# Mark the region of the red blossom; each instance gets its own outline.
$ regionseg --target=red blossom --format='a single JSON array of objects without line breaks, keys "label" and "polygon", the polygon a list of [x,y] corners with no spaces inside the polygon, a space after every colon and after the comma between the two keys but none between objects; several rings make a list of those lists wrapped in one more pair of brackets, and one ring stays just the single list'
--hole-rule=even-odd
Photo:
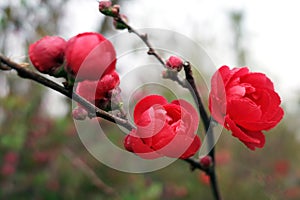
[{"label": "red blossom", "polygon": [[119,85],[120,81],[119,76],[116,71],[113,71],[109,74],[107,74],[102,77],[99,81],[85,81],[79,82],[76,89],[76,93],[77,93],[84,98],[90,102],[96,105],[101,107],[102,106],[97,104],[102,103],[104,102],[102,101],[110,100],[110,95],[112,90],[116,88]]},{"label": "red blossom", "polygon": [[230,69],[228,66],[222,66],[213,76],[211,82],[211,90],[209,98],[209,109],[214,119],[228,129],[232,131],[232,135],[236,137],[252,150],[263,147],[265,143],[265,137],[262,131],[271,129],[277,125],[283,117],[284,113],[283,109],[280,106],[281,101],[279,95],[274,90],[273,82],[263,73],[249,72],[249,69],[246,67]]},{"label": "red blossom", "polygon": [[64,62],[64,53],[66,46],[66,42],[63,38],[56,36],[46,36],[41,39],[37,41],[29,46],[29,57],[34,67],[40,72],[55,76],[59,76],[59,72],[61,71],[61,67]]},{"label": "red blossom", "polygon": [[151,95],[144,98],[138,102],[134,110],[134,119],[137,129],[132,130],[125,138],[124,145],[127,150],[132,152],[145,159],[152,159],[165,156],[184,159],[193,156],[198,150],[201,144],[200,138],[194,133],[197,131],[199,119],[198,114],[191,104],[183,100],[176,100],[169,103],[167,101],[164,97],[157,95]]},{"label": "red blossom", "polygon": [[110,41],[100,34],[91,32],[87,32],[76,35],[69,40],[68,39],[65,55],[67,63],[66,64],[66,71],[79,81],[86,80],[97,80],[105,75],[110,73],[115,70],[116,60],[116,53],[114,48]]}]

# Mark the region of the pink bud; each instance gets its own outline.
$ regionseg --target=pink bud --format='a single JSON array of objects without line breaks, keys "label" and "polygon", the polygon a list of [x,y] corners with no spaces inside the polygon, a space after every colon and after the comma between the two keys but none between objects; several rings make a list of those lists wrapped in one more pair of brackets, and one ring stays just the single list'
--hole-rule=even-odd
[{"label": "pink bud", "polygon": [[208,168],[212,166],[213,162],[212,163],[212,158],[209,156],[205,156],[200,158],[200,163],[203,167],[207,169]]},{"label": "pink bud", "polygon": [[85,109],[81,107],[79,107],[75,108],[72,112],[72,115],[74,119],[79,120],[83,120],[87,117],[88,113]]},{"label": "pink bud", "polygon": [[29,57],[33,65],[38,71],[54,76],[58,77],[62,77],[61,73],[62,73],[63,69],[62,64],[63,66],[64,60],[64,53],[66,46],[66,42],[63,38],[56,36],[46,36],[41,39],[37,41],[29,46]]},{"label": "pink bud", "polygon": [[116,17],[119,15],[119,11],[120,7],[119,5],[113,5],[112,7],[112,2],[110,1],[100,1],[99,4],[99,11],[103,14],[107,16]]},{"label": "pink bud", "polygon": [[171,56],[171,58],[170,56],[166,63],[166,66],[174,70],[180,71],[181,70],[183,66],[183,62],[181,58],[180,60],[180,58],[175,56]]},{"label": "pink bud", "polygon": [[103,11],[102,10],[110,8],[112,6],[112,2],[110,1],[100,1],[99,4],[99,11]]}]

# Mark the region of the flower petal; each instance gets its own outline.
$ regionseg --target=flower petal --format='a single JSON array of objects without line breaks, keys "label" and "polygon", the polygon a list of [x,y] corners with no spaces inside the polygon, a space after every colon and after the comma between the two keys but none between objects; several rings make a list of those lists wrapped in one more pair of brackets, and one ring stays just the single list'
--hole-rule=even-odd
[{"label": "flower petal", "polygon": [[158,158],[163,156],[159,154],[149,147],[150,146],[145,145],[141,139],[137,137],[132,136],[131,132],[130,134],[129,134],[125,137],[124,144],[126,150],[130,151],[136,154],[142,158],[147,159],[153,159]]},{"label": "flower petal", "polygon": [[134,120],[135,122],[139,121],[140,118],[143,113],[144,112],[156,104],[159,105],[163,105],[167,103],[168,103],[166,99],[162,96],[158,95],[148,95],[150,96],[145,97],[138,102],[135,107],[134,112]]},{"label": "flower petal", "polygon": [[242,141],[245,142],[257,144],[260,144],[260,141],[257,139],[250,136],[235,124],[233,120],[232,121],[228,115],[225,118],[225,120],[228,125],[229,130],[233,131],[232,132],[232,134],[235,138],[236,137]]},{"label": "flower petal", "polygon": [[256,149],[254,148],[262,148],[265,144],[265,138],[264,134],[260,131],[254,132],[249,131],[248,130],[247,135],[249,135],[254,138],[258,139],[260,142],[259,144],[255,143],[250,143],[242,141],[249,149],[254,150]]},{"label": "flower petal", "polygon": [[240,81],[243,82],[251,84],[253,87],[258,88],[262,88],[272,90],[274,90],[274,86],[272,82],[266,75],[262,73],[253,72],[251,73],[250,73],[241,77]]},{"label": "flower petal", "polygon": [[179,105],[180,107],[185,109],[183,113],[185,114],[186,112],[190,116],[188,124],[190,124],[188,132],[193,133],[198,130],[199,122],[199,115],[195,108],[188,102],[184,100],[180,99],[181,100],[175,100],[170,103],[172,104]]}]

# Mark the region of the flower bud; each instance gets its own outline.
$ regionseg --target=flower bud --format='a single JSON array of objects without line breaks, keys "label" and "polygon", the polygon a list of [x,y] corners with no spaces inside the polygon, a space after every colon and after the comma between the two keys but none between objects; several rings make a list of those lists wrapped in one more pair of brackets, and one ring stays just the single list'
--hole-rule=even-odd
[{"label": "flower bud", "polygon": [[[114,17],[113,23],[114,27],[119,30],[123,30],[127,28],[127,25],[119,21],[117,21]],[[121,14],[120,17],[122,20],[123,21],[127,23],[128,23],[128,19],[126,15]]]},{"label": "flower bud", "polygon": [[112,2],[110,1],[100,1],[99,4],[99,11],[103,14],[107,16],[116,17],[119,15],[119,5],[116,5],[112,6]]},{"label": "flower bud", "polygon": [[72,115],[74,119],[79,120],[83,120],[87,117],[88,113],[85,109],[81,107],[79,107],[75,108],[72,112]]},{"label": "flower bud", "polygon": [[29,57],[33,65],[36,69],[42,73],[48,74],[57,77],[64,77],[65,74],[63,66],[64,60],[64,53],[66,46],[66,42],[63,38],[56,36],[46,36],[41,39],[37,41],[29,46]]},{"label": "flower bud", "polygon": [[180,60],[180,58],[175,56],[171,56],[171,58],[170,56],[166,63],[166,66],[170,68],[171,69],[179,71],[181,70],[183,66],[183,62],[181,58]]},{"label": "flower bud", "polygon": [[116,71],[114,71],[110,74],[108,74],[104,76],[98,81],[83,81],[79,83],[78,84],[76,88],[76,93],[77,93],[88,101],[92,103],[96,106],[104,110],[109,111],[114,107],[115,103],[115,95],[118,93],[115,93],[119,90],[115,90],[119,84],[120,82],[119,76]]},{"label": "flower bud", "polygon": [[100,12],[111,7],[112,6],[112,2],[110,1],[100,1],[99,4],[99,10]]},{"label": "flower bud", "polygon": [[69,75],[73,77],[78,81],[87,80],[98,80],[105,75],[110,73],[115,70],[116,60],[116,53],[112,43],[108,40],[102,35],[98,33],[89,32],[85,32],[77,35],[68,40],[67,45],[65,52],[66,64],[65,68]]},{"label": "flower bud", "polygon": [[211,156],[203,156],[205,157],[201,157],[200,160],[200,164],[206,169],[212,166],[213,162]]}]

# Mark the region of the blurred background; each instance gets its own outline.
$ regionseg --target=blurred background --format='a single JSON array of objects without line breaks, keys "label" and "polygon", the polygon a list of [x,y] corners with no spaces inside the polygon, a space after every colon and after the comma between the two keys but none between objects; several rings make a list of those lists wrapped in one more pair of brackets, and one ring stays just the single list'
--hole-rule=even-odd
[{"label": "blurred background", "polygon": [[[300,199],[300,150],[299,145],[300,81],[297,69],[299,64],[298,51],[300,44],[298,21],[300,14],[295,0],[280,1],[244,1],[232,0],[223,2],[215,0],[192,0],[188,1],[172,0],[139,0],[113,1],[121,5],[121,12],[127,15],[132,25],[137,28],[162,28],[180,33],[193,40],[203,47],[217,67],[225,64],[231,67],[248,65],[253,71],[265,72],[274,82],[275,87],[281,96],[285,113],[283,121],[274,129],[266,133],[266,144],[264,148],[251,151],[225,131],[221,136],[216,148],[217,170],[221,193],[225,199]],[[78,137],[71,115],[71,101],[56,93],[30,81],[21,79],[13,72],[4,72],[0,71],[0,199],[123,199],[127,200],[152,199],[212,199],[208,179],[204,173],[197,171],[191,172],[188,165],[180,160],[163,169],[145,174],[133,174],[116,171],[100,163],[89,154]],[[98,12],[98,2],[94,0],[1,0],[0,5],[0,52],[18,62],[29,62],[27,54],[28,45],[46,35],[59,35],[67,39],[81,32],[97,31],[108,37],[120,33],[112,28],[112,20],[105,17]],[[116,131],[109,137],[121,146],[123,136]],[[102,125],[109,128],[110,124],[102,120]],[[170,49],[177,44],[175,40],[170,45]]]}]

